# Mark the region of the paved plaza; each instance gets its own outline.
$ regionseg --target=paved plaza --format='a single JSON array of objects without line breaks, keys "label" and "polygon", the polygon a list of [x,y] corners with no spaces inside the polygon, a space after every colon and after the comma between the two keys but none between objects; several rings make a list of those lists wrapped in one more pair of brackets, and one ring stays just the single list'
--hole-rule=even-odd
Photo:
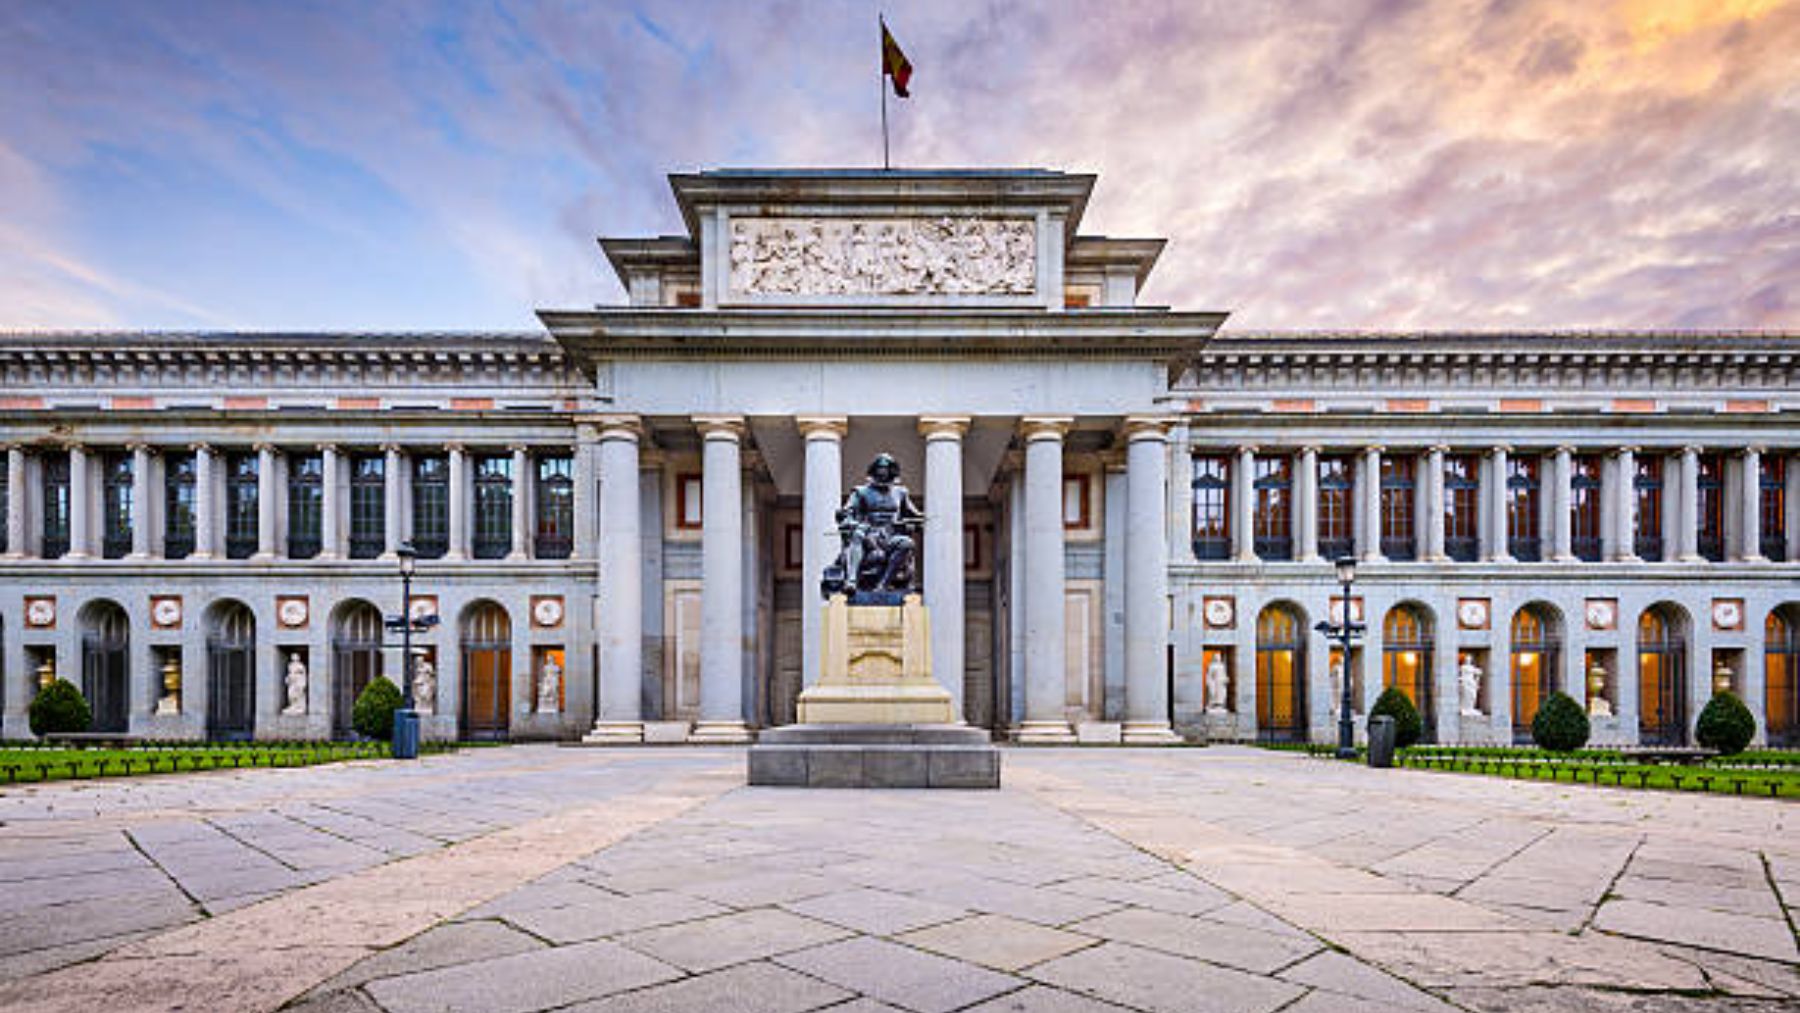
[{"label": "paved plaza", "polygon": [[580,1010],[1100,1013],[1104,1011],[1647,1010],[1794,1010],[1800,1001],[1794,905],[1800,902],[1800,806],[1767,800],[1675,795],[1361,768],[1258,750],[1008,750],[1001,792],[865,792],[743,788],[743,752],[731,749],[601,750],[516,745],[422,760],[21,787],[0,800],[0,1009],[302,1010],[311,1013]]}]

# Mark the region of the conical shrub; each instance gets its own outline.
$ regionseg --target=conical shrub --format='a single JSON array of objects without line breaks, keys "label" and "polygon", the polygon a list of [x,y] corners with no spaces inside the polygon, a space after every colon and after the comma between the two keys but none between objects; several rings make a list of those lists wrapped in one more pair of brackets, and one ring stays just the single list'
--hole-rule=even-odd
[{"label": "conical shrub", "polygon": [[394,712],[402,706],[403,696],[394,683],[384,677],[373,678],[354,702],[352,714],[352,725],[356,732],[365,737],[385,741],[390,740],[393,734]]},{"label": "conical shrub", "polygon": [[1389,687],[1381,693],[1369,713],[1370,718],[1385,715],[1393,718],[1395,723],[1395,748],[1405,748],[1417,743],[1423,736],[1423,723],[1420,713],[1405,692],[1397,687]]},{"label": "conical shrub", "polygon": [[1741,752],[1748,746],[1755,734],[1755,719],[1748,707],[1731,691],[1716,692],[1702,711],[1696,726],[1696,739],[1700,745],[1717,751],[1722,755],[1731,755]]},{"label": "conical shrub", "polygon": [[92,711],[80,690],[67,680],[58,678],[39,692],[28,708],[29,727],[33,734],[41,737],[50,734],[86,732],[91,727]]},{"label": "conical shrub", "polygon": [[1566,693],[1554,690],[1540,706],[1531,723],[1532,740],[1540,747],[1550,751],[1569,752],[1582,748],[1587,742],[1591,733],[1591,724],[1581,705]]}]

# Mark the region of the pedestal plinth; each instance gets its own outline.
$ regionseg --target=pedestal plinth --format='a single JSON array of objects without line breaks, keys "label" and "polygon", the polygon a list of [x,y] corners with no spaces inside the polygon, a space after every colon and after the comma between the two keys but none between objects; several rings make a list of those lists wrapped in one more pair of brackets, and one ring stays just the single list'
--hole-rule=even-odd
[{"label": "pedestal plinth", "polygon": [[898,605],[874,604],[850,606],[842,594],[829,599],[822,620],[821,681],[799,694],[797,717],[801,724],[951,724],[956,721],[950,694],[935,682],[931,674],[929,616],[918,595],[906,595]]}]

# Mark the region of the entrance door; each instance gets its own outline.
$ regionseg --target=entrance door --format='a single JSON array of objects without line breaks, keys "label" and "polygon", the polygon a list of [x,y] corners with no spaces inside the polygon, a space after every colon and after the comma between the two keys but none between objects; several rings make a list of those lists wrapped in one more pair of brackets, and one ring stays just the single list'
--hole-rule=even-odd
[{"label": "entrance door", "polygon": [[247,740],[254,735],[255,642],[254,615],[241,603],[227,602],[217,607],[208,637],[208,695],[207,736],[216,740]]},{"label": "entrance door", "polygon": [[1639,639],[1640,744],[1678,746],[1685,744],[1687,729],[1686,704],[1686,647],[1683,617],[1667,606],[1658,606],[1645,611],[1640,620]]},{"label": "entrance door", "polygon": [[383,625],[381,613],[366,601],[347,605],[339,617],[333,636],[332,699],[332,731],[335,738],[350,738],[353,732],[352,723],[354,703],[371,681],[383,674],[381,653]]},{"label": "entrance door", "polygon": [[1303,741],[1306,735],[1306,705],[1303,625],[1297,613],[1287,605],[1273,605],[1264,609],[1257,621],[1256,660],[1257,724],[1258,737],[1266,741]]},{"label": "entrance door", "polygon": [[512,662],[510,621],[505,610],[495,603],[487,602],[473,607],[465,618],[462,634],[462,735],[469,739],[503,739],[507,736]]},{"label": "entrance door", "polygon": [[83,691],[90,703],[93,717],[91,731],[124,734],[129,725],[128,620],[121,607],[109,602],[97,602],[90,606],[82,638]]}]

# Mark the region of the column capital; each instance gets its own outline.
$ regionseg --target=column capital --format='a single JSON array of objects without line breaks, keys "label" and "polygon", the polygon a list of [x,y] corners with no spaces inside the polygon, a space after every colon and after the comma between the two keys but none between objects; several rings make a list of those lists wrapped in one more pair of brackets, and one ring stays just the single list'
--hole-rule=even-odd
[{"label": "column capital", "polygon": [[463,442],[457,441],[449,441],[441,444],[445,452],[452,455],[460,455],[466,453],[468,447]]},{"label": "column capital", "polygon": [[1756,444],[1746,446],[1742,449],[1741,454],[1746,457],[1753,455],[1760,456],[1767,453],[1768,449],[1766,445]]},{"label": "column capital", "polygon": [[[1301,455],[1310,455],[1316,457],[1322,453],[1323,449],[1321,445],[1316,443],[1304,444],[1298,447],[1296,452]],[[1254,454],[1256,448],[1247,448]]]},{"label": "column capital", "polygon": [[[1240,456],[1245,455],[1254,455],[1260,452],[1260,446],[1245,444],[1235,447],[1235,453]],[[1314,447],[1315,453],[1318,451],[1318,447]]]},{"label": "column capital", "polygon": [[746,429],[745,418],[740,415],[694,415],[692,420],[704,439],[737,442],[741,439]]},{"label": "column capital", "polygon": [[1384,445],[1376,444],[1364,446],[1362,452],[1365,456],[1371,454],[1385,454],[1387,449]]},{"label": "column capital", "polygon": [[1705,448],[1699,445],[1689,444],[1681,447],[1681,454],[1685,457],[1691,456],[1696,457],[1703,453]]},{"label": "column capital", "polygon": [[809,415],[795,417],[794,422],[805,440],[817,439],[839,441],[847,435],[848,421],[847,416],[831,415]]},{"label": "column capital", "polygon": [[1068,416],[1028,416],[1020,419],[1019,426],[1022,437],[1028,442],[1043,440],[1061,440],[1073,424],[1073,418]]},{"label": "column capital", "polygon": [[507,445],[506,449],[510,454],[517,455],[528,453],[531,449],[529,445],[524,443],[515,442]]},{"label": "column capital", "polygon": [[1565,455],[1572,456],[1578,452],[1578,448],[1570,444],[1560,444],[1554,448],[1553,454],[1558,455]]},{"label": "column capital", "polygon": [[266,453],[271,454],[275,453],[278,448],[272,443],[264,441],[265,442],[258,442],[253,444],[253,448],[257,453],[262,454]]},{"label": "column capital", "polygon": [[1500,443],[1492,445],[1489,450],[1489,454],[1504,454],[1511,453],[1514,448],[1509,444]]},{"label": "column capital", "polygon": [[58,444],[59,448],[66,452],[73,453],[77,452],[86,453],[89,448],[85,441],[73,439],[65,439]]},{"label": "column capital", "polygon": [[338,452],[339,448],[337,444],[333,442],[320,442],[314,446],[314,450],[321,454],[334,454]]},{"label": "column capital", "polygon": [[405,452],[405,446],[395,442],[384,442],[379,445],[380,451],[385,454],[393,454],[397,455]]},{"label": "column capital", "polygon": [[1115,446],[1100,452],[1098,456],[1104,471],[1109,472],[1123,473],[1127,467],[1127,451],[1121,447]]},{"label": "column capital", "polygon": [[917,421],[918,430],[927,441],[938,440],[960,440],[967,431],[972,421],[968,416],[922,416]]},{"label": "column capital", "polygon": [[586,417],[584,421],[592,424],[598,429],[597,438],[602,441],[613,440],[642,441],[643,429],[641,415],[621,413]]},{"label": "column capital", "polygon": [[1166,441],[1174,420],[1172,416],[1160,415],[1132,415],[1125,417],[1120,426],[1121,433],[1128,442],[1142,440]]},{"label": "column capital", "polygon": [[148,454],[152,454],[157,451],[157,447],[145,441],[132,441],[125,445],[125,449],[134,455],[140,452]]},{"label": "column capital", "polygon": [[1620,457],[1627,454],[1635,455],[1641,452],[1641,447],[1634,445],[1625,445],[1614,448],[1609,452],[1611,456]]},{"label": "column capital", "polygon": [[1436,454],[1442,456],[1448,455],[1452,453],[1452,449],[1449,445],[1440,443],[1430,445],[1426,448],[1428,453]]},{"label": "column capital", "polygon": [[208,454],[212,453],[214,448],[210,443],[203,441],[199,441],[187,444],[187,449],[191,452],[198,454]]}]

